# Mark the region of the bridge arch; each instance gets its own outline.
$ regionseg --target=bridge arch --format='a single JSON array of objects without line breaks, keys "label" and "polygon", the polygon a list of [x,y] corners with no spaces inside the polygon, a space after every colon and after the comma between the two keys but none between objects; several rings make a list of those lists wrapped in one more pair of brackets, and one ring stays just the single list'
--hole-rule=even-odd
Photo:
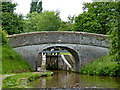
[{"label": "bridge arch", "polygon": [[[65,32],[49,31],[46,31],[42,32],[35,32],[19,34],[12,35],[8,36],[9,40],[9,43],[17,52],[21,54],[24,59],[30,63],[33,69],[35,68],[35,63],[34,63],[37,58],[38,53],[46,48],[55,47],[53,46],[62,47],[68,49],[74,56],[77,62],[76,67],[78,67],[74,70],[78,71],[83,66],[102,56],[106,55],[109,49],[108,44],[109,46],[108,39],[107,41],[108,37],[109,36],[105,35],[92,33],[80,32]],[[79,57],[79,61],[78,59]],[[79,62],[79,66],[78,64]]]}]

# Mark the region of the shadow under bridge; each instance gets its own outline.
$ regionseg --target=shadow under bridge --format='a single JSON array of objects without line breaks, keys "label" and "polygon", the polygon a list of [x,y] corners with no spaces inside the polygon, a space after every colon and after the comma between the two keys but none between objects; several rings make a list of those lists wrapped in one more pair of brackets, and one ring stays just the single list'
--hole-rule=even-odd
[{"label": "shadow under bridge", "polygon": [[49,70],[69,70],[79,72],[79,66],[80,64],[78,54],[76,51],[70,48],[63,46],[51,46],[53,47],[48,47],[44,48],[41,52],[40,51],[37,57],[36,65],[36,69],[37,71],[46,70],[46,69]]}]

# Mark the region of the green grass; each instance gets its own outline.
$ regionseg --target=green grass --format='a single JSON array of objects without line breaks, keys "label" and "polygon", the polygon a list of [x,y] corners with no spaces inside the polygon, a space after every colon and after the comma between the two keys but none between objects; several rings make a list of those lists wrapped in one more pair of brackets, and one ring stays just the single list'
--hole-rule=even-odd
[{"label": "green grass", "polygon": [[120,69],[117,63],[118,62],[113,61],[114,56],[104,56],[106,57],[102,57],[96,60],[92,63],[89,64],[85,66],[80,69],[80,73],[88,74],[93,75],[99,75],[114,76],[120,76]]},{"label": "green grass", "polygon": [[69,52],[60,52],[60,54],[67,55],[71,55],[71,53]]},{"label": "green grass", "polygon": [[3,45],[2,46],[2,72],[3,74],[8,73],[12,73],[23,72],[31,70],[31,66],[24,60],[23,59],[20,55],[21,54],[16,53],[12,48],[12,47],[7,44]]},{"label": "green grass", "polygon": [[23,73],[17,74],[13,76],[10,76],[6,78],[3,80],[3,84],[2,87],[5,88],[16,88],[14,87],[18,88],[16,87],[20,88],[21,86],[21,88],[26,86],[23,85],[22,78],[26,78],[32,74],[32,72],[26,72],[28,73]]},{"label": "green grass", "polygon": [[13,76],[10,76],[8,77],[3,80],[3,84],[2,88],[34,88],[30,86],[30,83],[34,80],[38,79],[43,76],[49,77],[50,76],[54,73],[52,72],[48,71],[43,73],[38,73],[28,72],[17,74]]},{"label": "green grass", "polygon": [[44,72],[43,74],[36,73],[32,75],[31,74],[28,78],[28,82],[32,82],[34,80],[38,79],[43,76],[48,77],[52,75],[54,73],[50,71],[46,71],[48,72]]}]

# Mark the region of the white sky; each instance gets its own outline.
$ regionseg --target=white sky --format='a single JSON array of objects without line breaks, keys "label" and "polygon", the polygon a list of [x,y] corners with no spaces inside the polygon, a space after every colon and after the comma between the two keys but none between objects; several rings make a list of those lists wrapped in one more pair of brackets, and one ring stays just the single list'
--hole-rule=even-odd
[{"label": "white sky", "polygon": [[[42,0],[42,3],[43,11],[46,10],[51,10],[56,11],[58,9],[60,12],[60,17],[63,21],[67,21],[67,18],[70,14],[71,16],[76,15],[76,16],[83,12],[83,8],[82,10],[83,4],[82,6],[83,2],[92,2],[92,0]],[[13,2],[17,2],[15,3],[19,4],[16,8],[15,13],[22,14],[25,16],[28,12],[29,14],[31,0],[13,0]]]}]

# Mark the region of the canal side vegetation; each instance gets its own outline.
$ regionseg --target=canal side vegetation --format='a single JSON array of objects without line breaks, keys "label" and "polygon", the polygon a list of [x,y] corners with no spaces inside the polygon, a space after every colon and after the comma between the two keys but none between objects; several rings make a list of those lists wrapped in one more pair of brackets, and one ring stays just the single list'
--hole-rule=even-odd
[{"label": "canal side vegetation", "polygon": [[105,56],[100,58],[89,64],[85,66],[81,69],[80,68],[80,73],[85,74],[93,75],[106,76],[120,76],[120,69],[118,64],[116,64],[118,63],[114,61],[115,56],[113,55],[111,56]]},{"label": "canal side vegetation", "polygon": [[30,84],[31,82],[42,77],[49,77],[54,74],[52,73],[54,72],[48,71],[46,72],[36,72],[38,73],[32,72],[27,72],[21,73],[11,76],[8,77],[3,80],[3,86],[1,87],[6,88],[33,88],[35,87],[31,87]]},{"label": "canal side vegetation", "polygon": [[8,35],[4,32],[6,31],[2,31],[2,72],[3,74],[8,73],[17,73],[29,71],[31,70],[31,66],[28,64],[29,63],[25,61],[19,53],[15,52],[11,46],[9,45],[8,44],[8,39],[4,36]]}]

